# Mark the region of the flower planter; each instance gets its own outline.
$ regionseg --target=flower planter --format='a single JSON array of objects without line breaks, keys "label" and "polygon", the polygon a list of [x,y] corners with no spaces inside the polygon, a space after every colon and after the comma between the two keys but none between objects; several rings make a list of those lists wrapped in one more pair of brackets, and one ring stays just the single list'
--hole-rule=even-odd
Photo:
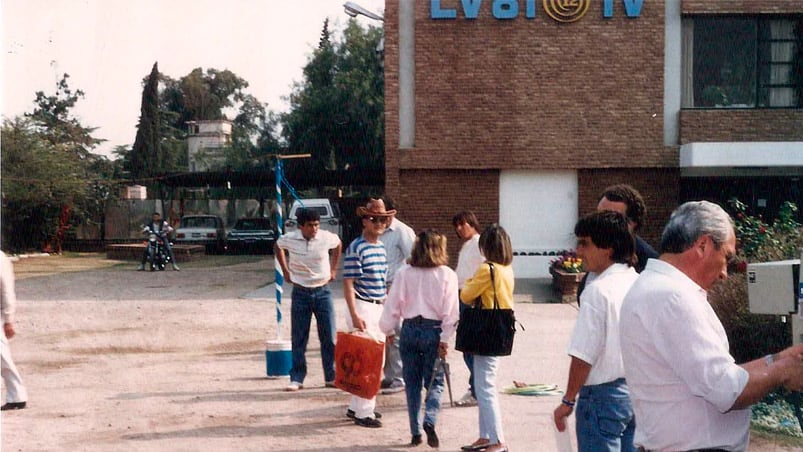
[{"label": "flower planter", "polygon": [[550,268],[550,272],[552,275],[552,285],[554,294],[559,298],[562,303],[568,303],[575,302],[579,285],[586,273],[584,272],[568,272],[560,269]]}]

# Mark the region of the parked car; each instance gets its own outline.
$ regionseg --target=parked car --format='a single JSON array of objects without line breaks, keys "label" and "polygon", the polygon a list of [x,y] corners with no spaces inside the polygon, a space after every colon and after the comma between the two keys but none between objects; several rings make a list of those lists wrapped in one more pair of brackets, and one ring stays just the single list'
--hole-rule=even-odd
[{"label": "parked car", "polygon": [[312,198],[314,199],[295,200],[292,205],[284,225],[286,234],[298,229],[297,216],[299,209],[304,208],[315,210],[320,214],[320,228],[331,232],[338,235],[342,240],[343,234],[343,223],[339,206],[336,202],[323,198]]},{"label": "parked car", "polygon": [[186,215],[181,219],[179,227],[176,230],[176,238],[175,243],[180,244],[190,244],[205,245],[207,254],[222,253],[226,250],[226,233],[224,223],[221,217],[214,215]]},{"label": "parked car", "polygon": [[277,232],[273,223],[269,218],[259,217],[253,218],[241,218],[237,220],[234,226],[229,232],[227,236],[227,245],[230,252],[257,252],[272,253],[274,244],[277,237]]}]

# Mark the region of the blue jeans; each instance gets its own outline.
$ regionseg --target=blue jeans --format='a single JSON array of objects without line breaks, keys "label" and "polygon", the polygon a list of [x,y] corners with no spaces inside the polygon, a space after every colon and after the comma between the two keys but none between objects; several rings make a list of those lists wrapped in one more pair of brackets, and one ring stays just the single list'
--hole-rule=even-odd
[{"label": "blue jeans", "polygon": [[[420,420],[421,396],[422,388],[427,388],[431,382],[435,363],[438,356],[438,348],[441,332],[441,321],[426,319],[419,316],[412,319],[404,319],[399,340],[399,348],[403,366],[402,371],[404,380],[411,435],[421,435],[422,425]],[[444,372],[440,367],[431,388],[426,395],[423,423],[435,426],[440,406],[440,402],[444,389]]]},{"label": "blue jeans", "polygon": [[625,379],[621,378],[610,382],[597,385],[583,386],[579,392],[576,410],[576,421],[578,452],[591,451],[620,451],[635,452],[636,448],[633,443],[635,428],[634,414],[628,388]]},{"label": "blue jeans", "polygon": [[496,356],[473,355],[474,361],[475,388],[478,405],[480,438],[489,439],[491,444],[500,443],[504,443],[504,437],[501,420],[501,414],[496,385],[496,378],[500,357]]},{"label": "blue jeans", "polygon": [[306,288],[294,284],[291,299],[292,303],[291,314],[292,365],[290,371],[290,381],[294,382],[303,383],[307,373],[307,366],[305,354],[308,343],[312,314],[316,317],[317,330],[320,341],[321,355],[325,381],[330,382],[335,381],[334,358],[335,316],[331,292],[328,285],[315,288]]},{"label": "blue jeans", "polygon": [[[474,355],[470,353],[463,352],[463,359],[469,371],[469,390],[474,398],[476,399],[476,393],[474,385]],[[464,310],[470,308],[464,303],[459,301],[459,311],[461,314]]]}]

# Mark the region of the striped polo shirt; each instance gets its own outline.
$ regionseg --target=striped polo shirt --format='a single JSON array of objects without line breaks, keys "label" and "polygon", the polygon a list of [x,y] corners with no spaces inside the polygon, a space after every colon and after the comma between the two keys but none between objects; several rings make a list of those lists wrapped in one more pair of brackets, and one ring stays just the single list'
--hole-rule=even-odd
[{"label": "striped polo shirt", "polygon": [[388,269],[386,251],[383,242],[371,243],[360,236],[349,245],[345,253],[343,278],[354,279],[354,287],[357,297],[372,300],[383,300],[386,296],[386,280]]}]

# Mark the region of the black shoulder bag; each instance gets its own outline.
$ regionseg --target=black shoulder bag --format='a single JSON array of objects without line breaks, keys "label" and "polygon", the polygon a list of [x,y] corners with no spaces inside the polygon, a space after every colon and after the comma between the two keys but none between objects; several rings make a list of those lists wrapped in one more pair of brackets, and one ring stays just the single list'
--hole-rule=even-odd
[{"label": "black shoulder bag", "polygon": [[456,349],[462,352],[486,356],[507,356],[511,354],[515,331],[515,317],[513,309],[503,309],[499,308],[495,287],[494,268],[493,263],[489,262],[491,282],[494,294],[494,304],[493,309],[482,309],[482,303],[481,296],[476,298],[472,307],[463,310],[460,316],[456,334]]}]

